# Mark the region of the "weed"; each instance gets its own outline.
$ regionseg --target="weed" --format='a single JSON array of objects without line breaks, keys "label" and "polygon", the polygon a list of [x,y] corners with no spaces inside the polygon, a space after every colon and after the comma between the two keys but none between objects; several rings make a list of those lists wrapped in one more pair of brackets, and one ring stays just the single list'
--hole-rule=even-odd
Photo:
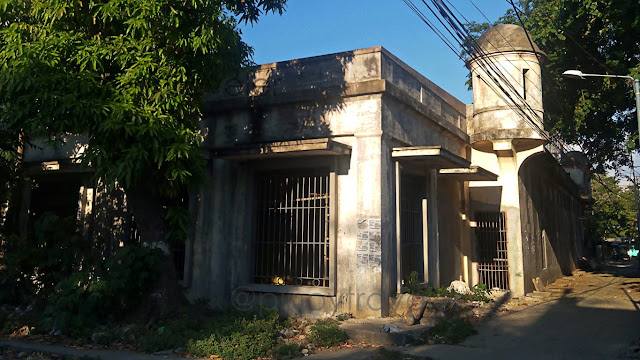
[{"label": "weed", "polygon": [[279,323],[279,315],[275,312],[268,313],[251,317],[247,314],[234,313],[232,318],[227,316],[209,325],[215,325],[207,330],[200,339],[190,339],[187,345],[187,350],[193,355],[206,357],[214,355],[230,360],[237,359],[249,359],[263,357],[276,345]]},{"label": "weed", "polygon": [[461,294],[449,289],[445,287],[435,288],[430,287],[422,288],[418,281],[418,274],[416,271],[412,271],[405,283],[409,294],[430,297],[459,297],[465,300],[472,301],[478,301],[489,302],[493,301],[487,296],[491,293],[485,284],[477,284],[473,286],[470,293],[466,294]]},{"label": "weed", "polygon": [[471,294],[469,294],[470,300],[477,301],[490,302],[493,300],[488,297],[491,293],[491,292],[485,284],[475,284],[471,289]]},{"label": "weed", "polygon": [[115,333],[109,331],[107,332],[95,333],[92,337],[92,341],[97,344],[107,346],[112,344],[118,337]]},{"label": "weed", "polygon": [[460,318],[455,318],[453,319],[445,319],[439,320],[431,330],[431,335],[435,338],[441,339],[443,343],[450,344],[456,344],[462,341],[468,337],[476,333],[475,329],[473,327],[467,320]]},{"label": "weed", "polygon": [[285,360],[294,359],[302,356],[302,346],[296,343],[288,344],[281,343],[274,348],[271,352],[273,358],[281,360]]},{"label": "weed", "polygon": [[155,352],[183,347],[187,344],[188,339],[197,338],[201,335],[203,324],[196,319],[184,317],[169,321],[156,328],[148,330],[140,338],[140,346],[142,351],[149,352]]},{"label": "weed", "polygon": [[348,339],[347,334],[343,330],[339,328],[339,323],[334,320],[320,320],[315,325],[310,328],[310,340],[315,346],[322,347],[327,347],[336,346]]}]

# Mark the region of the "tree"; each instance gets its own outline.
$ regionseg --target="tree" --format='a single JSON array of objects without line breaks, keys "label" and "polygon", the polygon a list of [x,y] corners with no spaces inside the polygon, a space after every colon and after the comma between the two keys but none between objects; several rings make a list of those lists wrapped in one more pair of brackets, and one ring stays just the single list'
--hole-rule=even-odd
[{"label": "tree", "polygon": [[592,208],[592,212],[585,223],[586,230],[596,239],[618,237],[634,237],[637,232],[635,227],[636,215],[636,207],[634,190],[632,186],[622,186],[618,185],[613,177],[597,176],[592,182],[592,189],[594,201]]},{"label": "tree", "polygon": [[[164,243],[167,232],[166,206],[197,179],[204,165],[199,146],[203,136],[199,126],[203,93],[250,63],[252,49],[242,41],[238,22],[256,22],[262,13],[283,12],[287,0],[0,0],[0,128],[19,134],[26,143],[35,138],[52,138],[61,134],[87,134],[89,149],[84,160],[102,181],[124,187],[143,242]],[[170,257],[167,261],[168,283],[175,283],[173,268]]]},{"label": "tree", "polygon": [[[524,26],[533,39],[547,54],[546,69],[543,73],[545,92],[545,120],[552,132],[560,136],[566,143],[579,146],[587,156],[594,170],[599,173],[629,164],[628,147],[635,147],[633,140],[638,138],[632,90],[629,84],[619,79],[590,79],[582,81],[563,78],[562,73],[569,69],[579,69],[586,73],[614,74],[640,76],[640,38],[631,30],[640,26],[640,2],[633,0],[518,0],[514,9],[509,10],[496,24],[509,23]],[[489,24],[474,24],[469,28],[477,34],[487,28]]]}]

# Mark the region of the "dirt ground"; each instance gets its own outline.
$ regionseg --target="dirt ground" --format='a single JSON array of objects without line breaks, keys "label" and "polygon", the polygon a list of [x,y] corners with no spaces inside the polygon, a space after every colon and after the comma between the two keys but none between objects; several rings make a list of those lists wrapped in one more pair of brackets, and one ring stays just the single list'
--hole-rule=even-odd
[{"label": "dirt ground", "polygon": [[497,312],[497,316],[478,326],[478,334],[471,337],[458,346],[439,345],[417,347],[407,350],[408,353],[428,356],[434,359],[467,359],[471,357],[498,359],[640,359],[640,274],[638,260],[606,263],[599,271],[576,271],[573,275],[561,278],[546,287],[546,291],[522,298],[509,300]]},{"label": "dirt ground", "polygon": [[[495,301],[495,316],[477,326],[478,333],[459,345],[428,345],[393,349],[408,355],[417,356],[421,359],[467,359],[471,358],[512,359],[640,359],[640,273],[638,260],[622,262],[608,262],[598,271],[577,271],[571,276],[566,276],[548,285],[544,291],[518,299],[511,299],[505,302]],[[309,358],[338,359],[375,359],[384,358],[374,349],[338,349],[334,352],[314,355]],[[37,359],[48,360],[68,358],[48,351],[46,355],[30,352],[20,352],[0,347],[0,360]],[[499,301],[501,294],[494,294]]]}]

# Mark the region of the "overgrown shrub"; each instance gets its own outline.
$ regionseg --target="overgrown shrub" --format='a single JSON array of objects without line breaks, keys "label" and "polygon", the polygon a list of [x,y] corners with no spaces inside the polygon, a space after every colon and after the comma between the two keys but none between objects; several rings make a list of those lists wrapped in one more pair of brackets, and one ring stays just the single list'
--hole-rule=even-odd
[{"label": "overgrown shrub", "polygon": [[285,360],[294,359],[303,356],[302,352],[302,346],[296,343],[286,344],[283,343],[278,345],[271,351],[271,355],[276,359],[281,360]]},{"label": "overgrown shrub", "polygon": [[468,320],[460,318],[456,318],[452,319],[440,319],[431,330],[431,335],[435,338],[440,339],[443,343],[450,344],[456,344],[462,341],[468,337],[476,333],[476,331]]},{"label": "overgrown shrub", "polygon": [[347,334],[343,330],[339,328],[339,324],[336,320],[320,320],[315,325],[310,328],[310,340],[315,346],[322,347],[327,347],[336,346],[348,339]]},{"label": "overgrown shrub", "polygon": [[120,248],[110,257],[104,260],[91,248],[91,242],[83,238],[80,234],[75,220],[71,218],[61,218],[52,213],[44,213],[35,221],[32,231],[24,237],[11,234],[3,244],[0,260],[0,303],[21,306],[33,305],[34,311],[42,314],[39,325],[44,328],[60,328],[71,331],[77,328],[87,329],[131,310],[137,306],[154,284],[153,280],[157,278],[161,267],[162,254],[160,250],[131,246]]},{"label": "overgrown shrub", "polygon": [[198,339],[202,337],[204,324],[199,319],[191,317],[184,317],[164,322],[160,322],[160,326],[150,329],[140,337],[140,342],[141,350],[147,352],[154,352],[185,347],[190,339]]},{"label": "overgrown shrub", "polygon": [[190,353],[196,356],[208,357],[214,355],[230,360],[241,359],[251,359],[267,356],[270,350],[274,348],[277,342],[279,323],[279,315],[274,311],[251,317],[238,316],[240,313],[233,313],[231,317],[225,317],[215,322],[215,328],[209,328],[202,339],[189,341],[187,348]]},{"label": "overgrown shrub", "polygon": [[470,300],[477,301],[490,302],[493,300],[488,297],[491,293],[491,292],[485,284],[475,284],[471,289]]},{"label": "overgrown shrub", "polygon": [[163,254],[161,250],[135,246],[127,246],[117,250],[115,254],[93,270],[77,271],[55,286],[55,292],[49,296],[47,306],[44,312],[45,318],[50,322],[46,325],[67,329],[84,328],[96,325],[102,321],[115,319],[139,305],[145,295],[152,289],[160,271]]},{"label": "overgrown shrub", "polygon": [[77,230],[77,224],[73,218],[61,218],[49,212],[43,214],[35,221],[32,232],[25,237],[12,234],[8,235],[0,252],[0,303],[16,305],[30,304],[34,302],[46,300],[54,291],[55,286],[80,268],[89,251],[89,244],[84,241]]}]

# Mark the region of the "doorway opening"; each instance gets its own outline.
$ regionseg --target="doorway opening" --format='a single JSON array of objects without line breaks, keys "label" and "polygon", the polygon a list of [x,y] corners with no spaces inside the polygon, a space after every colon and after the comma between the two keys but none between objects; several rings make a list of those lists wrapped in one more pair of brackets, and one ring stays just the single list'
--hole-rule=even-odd
[{"label": "doorway opening", "polygon": [[505,212],[477,212],[475,215],[477,224],[476,233],[478,256],[478,268],[479,282],[485,284],[490,289],[494,289],[509,290],[509,269],[507,245],[506,220]]}]

